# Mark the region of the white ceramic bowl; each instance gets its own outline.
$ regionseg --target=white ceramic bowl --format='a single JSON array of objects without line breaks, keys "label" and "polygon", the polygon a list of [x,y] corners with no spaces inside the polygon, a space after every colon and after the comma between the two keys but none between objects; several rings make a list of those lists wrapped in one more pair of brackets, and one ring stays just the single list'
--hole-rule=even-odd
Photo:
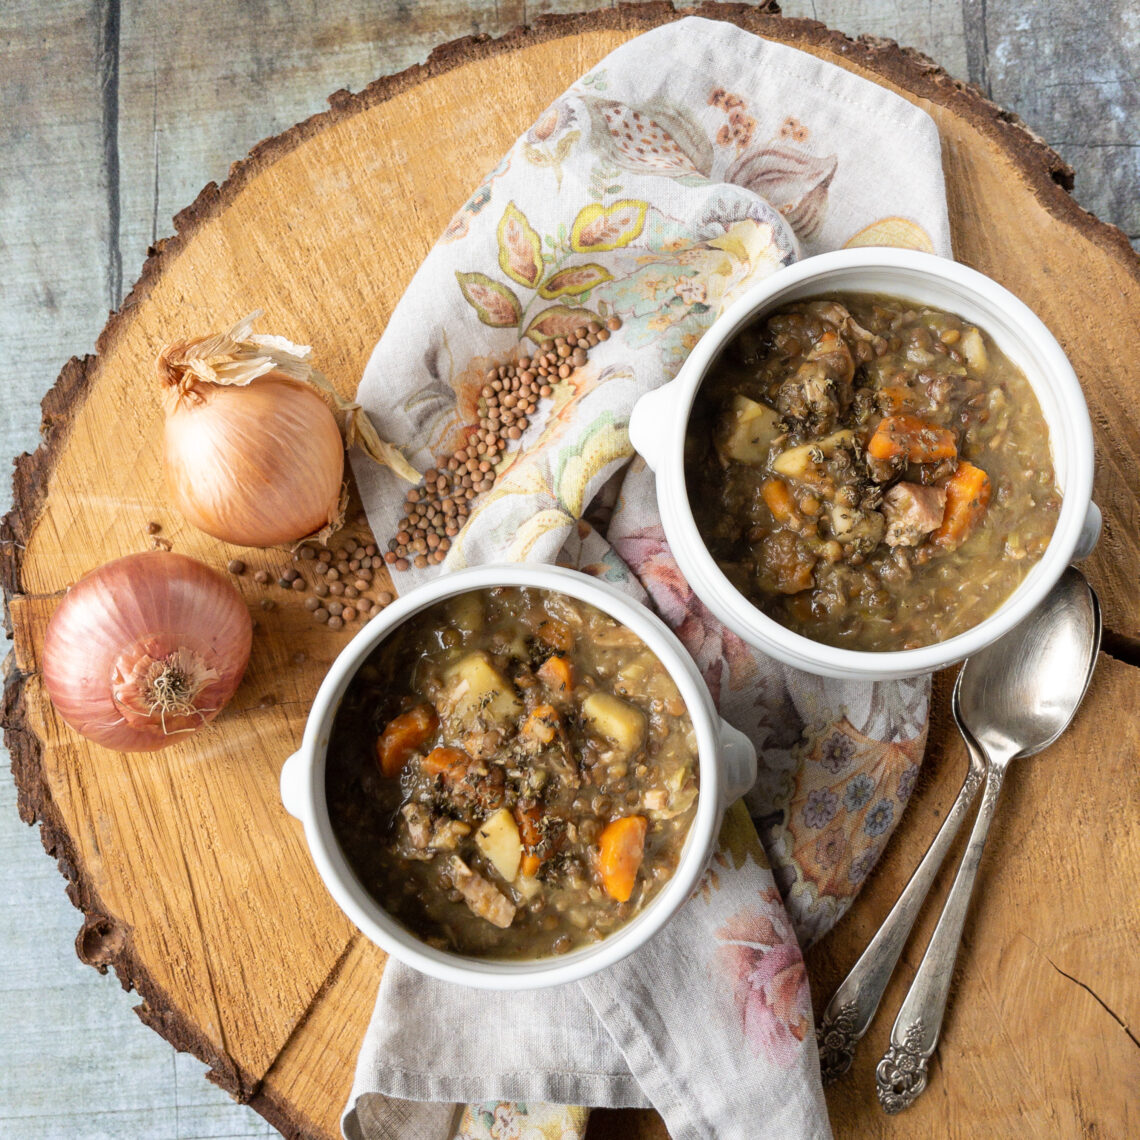
[{"label": "white ceramic bowl", "polygon": [[[885,679],[928,673],[967,657],[1007,632],[1039,604],[1071,560],[1088,555],[1100,534],[1100,512],[1091,501],[1094,457],[1091,424],[1081,389],[1070,363],[1045,325],[1009,291],[978,272],[950,260],[918,252],[883,247],[846,250],[816,256],[778,272],[733,303],[698,343],[673,381],[638,400],[629,423],[632,444],[656,473],[657,499],[672,552],[696,595],[730,628],[751,645],[780,660],[813,673],[844,678]],[[792,632],[764,614],[735,589],[706,550],[689,506],[684,474],[684,438],[691,409],[703,379],[733,336],[765,313],[788,303],[838,291],[883,293],[953,312],[980,326],[1022,371],[1035,391],[1049,429],[1055,473],[1063,502],[1056,528],[1044,555],[996,612],[966,632],[938,644],[904,651],[870,652],[831,647]]]},{"label": "white ceramic bowl", "polygon": [[[519,990],[565,983],[589,975],[628,955],[656,932],[690,895],[707,865],[725,808],[755,782],[756,754],[748,738],[718,717],[707,689],[693,661],[671,631],[644,606],[601,581],[575,571],[545,565],[517,564],[481,567],[445,575],[399,599],[366,624],[333,662],[309,713],[301,748],[284,763],[280,785],[285,808],[303,823],[306,839],[317,870],[336,902],[365,935],[399,960],[445,981],[492,989]],[[674,875],[651,903],[626,925],[598,943],[558,957],[517,961],[491,961],[438,950],[426,945],[392,918],[363,888],[338,846],[328,816],[325,788],[325,758],[335,715],[348,685],[372,650],[397,626],[435,602],[461,593],[503,585],[533,587],[564,593],[602,609],[638,635],[666,667],[680,690],[694,724],[699,750],[699,804]]]}]

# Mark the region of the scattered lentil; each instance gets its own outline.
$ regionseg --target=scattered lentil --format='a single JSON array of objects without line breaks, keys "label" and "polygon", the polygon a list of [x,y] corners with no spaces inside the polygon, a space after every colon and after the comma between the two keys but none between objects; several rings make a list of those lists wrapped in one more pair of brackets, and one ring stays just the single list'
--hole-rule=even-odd
[{"label": "scattered lentil", "polygon": [[263,569],[259,569],[254,575],[255,581],[260,584],[264,585],[269,583],[270,577],[269,572]]},{"label": "scattered lentil", "polygon": [[227,568],[230,573],[236,575],[241,575],[245,573],[246,569],[246,565],[243,561],[236,559],[232,559],[227,563]]},{"label": "scattered lentil", "polygon": [[158,522],[154,521],[147,522],[146,530],[148,534],[153,535],[158,534],[162,528]]},{"label": "scattered lentil", "polygon": [[344,623],[341,617],[335,616],[330,616],[327,623],[330,629],[339,630],[343,627]]}]

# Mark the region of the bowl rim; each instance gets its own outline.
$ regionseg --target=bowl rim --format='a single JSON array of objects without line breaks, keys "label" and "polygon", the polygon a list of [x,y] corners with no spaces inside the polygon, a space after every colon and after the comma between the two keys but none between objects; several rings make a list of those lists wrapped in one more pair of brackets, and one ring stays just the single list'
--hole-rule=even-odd
[{"label": "bowl rim", "polygon": [[[930,672],[962,659],[1006,633],[1038,606],[1074,554],[1091,500],[1094,460],[1091,422],[1077,376],[1056,339],[1036,314],[1005,287],[966,265],[933,254],[890,247],[863,247],[816,255],[783,269],[746,291],[723,312],[694,348],[671,383],[668,423],[657,426],[663,460],[655,464],[659,505],[667,536],[690,586],[717,616],[755,647],[814,672],[837,677],[898,678]],[[1044,363],[1037,376],[1024,373],[1036,396],[1039,385],[1047,384],[1059,407],[1060,440],[1050,423],[1050,449],[1055,457],[1062,442],[1066,445],[1067,470],[1061,510],[1046,551],[1008,599],[979,623],[945,641],[910,650],[869,651],[830,646],[783,627],[744,597],[717,566],[699,533],[688,501],[683,460],[686,426],[700,386],[722,348],[746,325],[793,290],[818,281],[820,292],[854,291],[857,285],[830,283],[829,279],[868,269],[898,271],[915,279],[932,279],[970,294],[980,309],[1001,314],[1001,322],[1017,327]],[[662,388],[641,399],[652,399]]]},{"label": "bowl rim", "polygon": [[[650,938],[672,917],[696,887],[711,853],[724,807],[724,776],[719,744],[720,718],[695,663],[677,638],[660,619],[634,597],[580,571],[536,562],[478,566],[445,574],[404,594],[361,628],[334,660],[312,703],[300,748],[286,763],[303,759],[305,796],[302,820],[307,846],[323,882],[343,912],[370,939],[395,958],[439,980],[487,989],[523,990],[577,981],[627,956]],[[679,688],[693,721],[698,747],[699,790],[697,812],[689,828],[678,864],[668,883],[638,915],[599,942],[559,957],[507,960],[472,957],[430,947],[394,919],[362,886],[333,834],[325,793],[325,762],[332,726],[341,697],[369,653],[401,624],[434,603],[456,595],[499,585],[520,586],[558,591],[596,606],[635,632],[661,660]]]}]

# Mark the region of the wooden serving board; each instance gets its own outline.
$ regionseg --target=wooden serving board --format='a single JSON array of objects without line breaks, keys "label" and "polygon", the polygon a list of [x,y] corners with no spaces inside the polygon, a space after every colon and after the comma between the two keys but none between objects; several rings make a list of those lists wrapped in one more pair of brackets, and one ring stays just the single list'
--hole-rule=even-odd
[{"label": "wooden serving board", "polygon": [[[38,821],[85,921],[76,942],[79,956],[140,992],[142,1020],[213,1067],[212,1078],[292,1137],[333,1138],[385,958],[336,909],[312,868],[299,827],[278,804],[277,772],[300,740],[307,708],[325,671],[349,635],[314,625],[296,597],[271,589],[278,608],[264,612],[252,570],[285,568],[287,551],[248,552],[224,546],[187,526],[165,505],[159,465],[161,415],[151,368],[158,347],[189,329],[222,327],[257,306],[266,309],[265,327],[314,345],[321,367],[349,395],[397,299],[458,203],[553,97],[620,43],[681,13],[652,4],[547,20],[496,41],[474,37],[439,48],[426,65],[330,99],[331,110],[263,143],[176,219],[177,235],[154,248],[136,287],[100,337],[97,356],[69,362],[44,402],[44,445],[16,461],[14,509],[2,525],[0,557],[14,647],[5,689],[4,720],[25,819]],[[1140,592],[1137,586],[1140,387],[1131,364],[1140,316],[1140,262],[1122,234],[1081,211],[1067,194],[1073,174],[1018,122],[923,58],[884,41],[850,41],[814,22],[783,20],[761,9],[722,5],[699,10],[816,54],[894,89],[932,114],[941,129],[956,254],[1026,299],[1058,336],[1084,383],[1096,431],[1104,538],[1087,568],[1103,602],[1109,633],[1089,698],[1067,738],[1012,778],[985,864],[929,1091],[906,1116],[885,1118],[873,1097],[873,1068],[937,914],[930,908],[851,1074],[828,1094],[837,1137],[1140,1135],[1140,991],[1134,974],[1140,925],[1140,792],[1134,764],[1140,744]],[[259,625],[248,675],[231,706],[213,729],[155,755],[120,756],[82,741],[55,717],[39,678],[44,627],[65,588],[93,566],[151,544],[145,528],[153,519],[176,549],[219,567],[239,555],[251,568],[239,582]],[[808,957],[817,1009],[867,942],[930,840],[964,773],[964,754],[946,714],[949,681],[936,683],[936,715],[920,786],[879,868],[843,923]],[[596,1112],[591,1137],[663,1137],[665,1129],[652,1113]]]}]

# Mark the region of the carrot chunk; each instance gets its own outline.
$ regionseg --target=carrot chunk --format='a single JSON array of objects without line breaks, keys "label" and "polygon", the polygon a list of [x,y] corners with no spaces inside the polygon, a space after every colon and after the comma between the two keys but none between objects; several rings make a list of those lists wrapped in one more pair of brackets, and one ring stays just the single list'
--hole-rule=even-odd
[{"label": "carrot chunk", "polygon": [[564,652],[568,652],[573,649],[574,637],[572,630],[566,623],[555,619],[549,619],[540,623],[536,631],[539,640],[549,647]]},{"label": "carrot chunk", "polygon": [[422,747],[435,733],[439,724],[438,714],[430,704],[422,704],[394,718],[386,726],[377,740],[376,747],[377,761],[383,776],[387,778],[396,778],[410,756]]},{"label": "carrot chunk", "polygon": [[548,659],[537,671],[537,676],[554,692],[561,695],[569,694],[574,689],[574,666],[568,658],[556,655]]},{"label": "carrot chunk", "polygon": [[523,846],[523,855],[520,864],[520,872],[524,875],[534,877],[545,858],[535,850],[541,844],[543,837],[541,826],[542,813],[537,805],[524,809],[517,805],[514,809],[514,817],[518,826],[520,838]]},{"label": "carrot chunk", "polygon": [[558,713],[552,705],[546,704],[540,704],[534,708],[520,729],[520,735],[530,738],[541,744],[548,744],[554,739],[560,725],[560,718]]},{"label": "carrot chunk", "polygon": [[911,389],[904,386],[892,385],[877,389],[876,395],[880,410],[889,415],[897,415],[909,409],[913,409],[917,399],[917,394]]},{"label": "carrot chunk", "polygon": [[786,482],[778,478],[768,478],[761,486],[761,496],[779,525],[785,525],[797,521],[798,513],[794,498]]},{"label": "carrot chunk", "polygon": [[542,814],[537,805],[524,809],[516,804],[514,813],[524,847],[529,848],[535,847],[540,843],[542,836],[540,825]]},{"label": "carrot chunk", "polygon": [[875,459],[883,460],[905,457],[909,462],[922,463],[933,462],[956,457],[957,453],[955,438],[952,432],[915,416],[906,414],[885,417],[879,424],[867,445],[867,454]]},{"label": "carrot chunk", "polygon": [[624,902],[630,899],[644,855],[644,844],[648,826],[647,820],[639,815],[615,819],[604,828],[599,838],[599,865],[605,890],[615,901]]},{"label": "carrot chunk", "polygon": [[472,758],[463,750],[452,747],[436,747],[420,761],[422,771],[431,776],[442,775],[447,783],[462,778],[472,762]]},{"label": "carrot chunk", "polygon": [[985,515],[992,493],[992,485],[988,476],[983,470],[964,460],[945,484],[947,497],[942,523],[931,535],[931,541],[940,546],[953,549],[961,545],[969,536]]}]

